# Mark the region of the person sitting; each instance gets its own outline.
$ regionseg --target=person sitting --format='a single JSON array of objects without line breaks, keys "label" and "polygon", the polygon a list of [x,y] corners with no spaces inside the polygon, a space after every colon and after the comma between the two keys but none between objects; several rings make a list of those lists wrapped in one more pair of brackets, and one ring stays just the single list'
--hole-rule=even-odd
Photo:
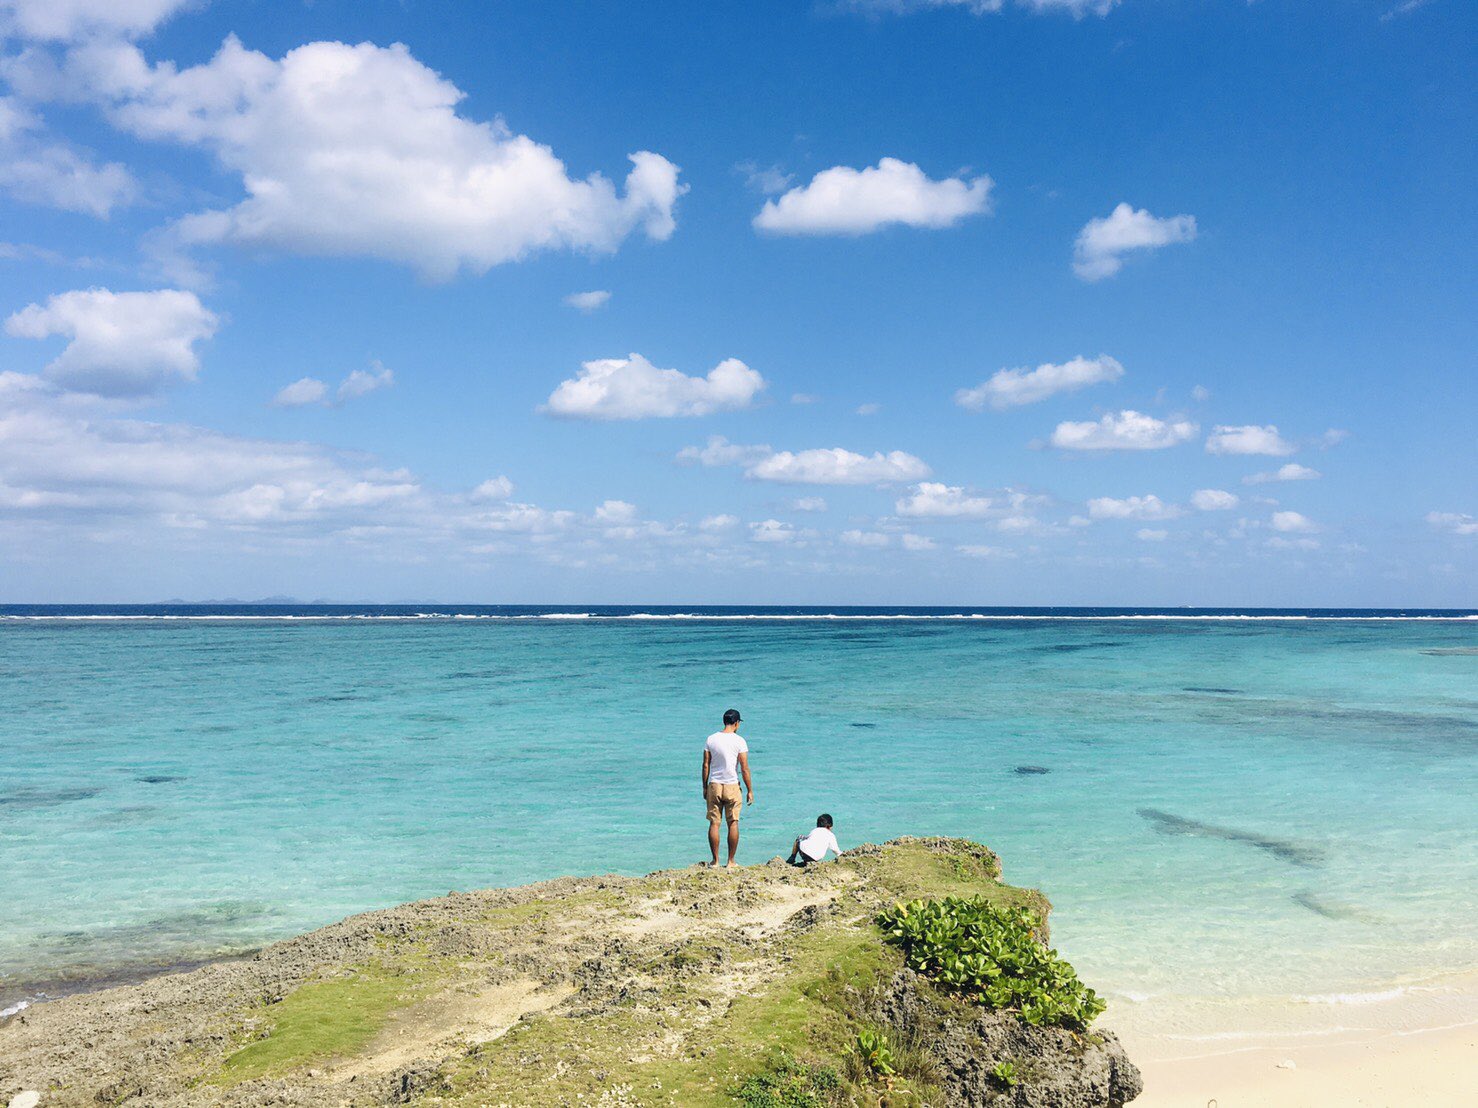
[{"label": "person sitting", "polygon": [[838,842],[833,832],[833,818],[828,814],[823,813],[817,819],[815,828],[803,836],[795,839],[788,863],[802,867],[822,861],[829,851],[838,856],[841,852]]}]

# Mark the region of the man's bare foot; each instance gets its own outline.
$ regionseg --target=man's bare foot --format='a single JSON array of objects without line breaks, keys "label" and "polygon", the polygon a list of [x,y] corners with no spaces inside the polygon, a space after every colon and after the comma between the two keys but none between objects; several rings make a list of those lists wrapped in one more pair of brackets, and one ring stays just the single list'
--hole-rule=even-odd
[{"label": "man's bare foot", "polygon": [[733,860],[727,862],[724,868],[730,870],[741,868],[737,862]]}]

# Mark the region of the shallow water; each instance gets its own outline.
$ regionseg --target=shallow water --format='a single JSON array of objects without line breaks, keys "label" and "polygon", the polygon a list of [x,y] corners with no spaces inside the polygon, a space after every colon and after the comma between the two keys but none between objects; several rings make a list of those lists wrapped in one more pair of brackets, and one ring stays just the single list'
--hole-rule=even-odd
[{"label": "shallow water", "polygon": [[725,706],[744,710],[760,803],[745,815],[744,860],[770,858],[826,809],[844,846],[907,833],[981,838],[1004,855],[1008,880],[1040,886],[1054,902],[1053,938],[1088,980],[1116,997],[1245,998],[1366,995],[1478,962],[1478,620],[967,618],[931,619],[48,619],[42,609],[0,609],[0,1004],[26,994],[28,984],[240,949],[365,910],[461,888],[516,884],[564,873],[637,872],[694,862],[706,851],[697,776],[702,741]]}]

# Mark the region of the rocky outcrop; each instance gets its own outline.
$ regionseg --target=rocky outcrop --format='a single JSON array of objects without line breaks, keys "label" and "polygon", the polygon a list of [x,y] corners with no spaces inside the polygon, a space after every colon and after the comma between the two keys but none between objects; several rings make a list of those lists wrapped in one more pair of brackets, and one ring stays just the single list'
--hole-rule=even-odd
[{"label": "rocky outcrop", "polygon": [[[690,868],[631,878],[564,879],[519,889],[463,893],[359,916],[235,961],[34,1006],[0,1023],[0,1106],[22,1091],[38,1091],[40,1108],[105,1104],[131,1108],[284,1105],[652,1105],[723,1108],[769,1081],[801,1082],[815,1106],[1021,1105],[1036,1108],[1114,1108],[1139,1092],[1139,1076],[1112,1035],[1037,1028],[949,997],[908,970],[873,922],[880,910],[901,899],[962,894],[1047,912],[1041,894],[1002,884],[997,857],[979,844],[947,839],[905,839],[850,851],[836,864],[797,870],[777,861],[731,873]],[[884,1035],[897,1046],[897,1071],[881,1076],[859,1058],[858,1032]],[[1014,1085],[998,1076],[1001,1062],[1010,1062]]]}]

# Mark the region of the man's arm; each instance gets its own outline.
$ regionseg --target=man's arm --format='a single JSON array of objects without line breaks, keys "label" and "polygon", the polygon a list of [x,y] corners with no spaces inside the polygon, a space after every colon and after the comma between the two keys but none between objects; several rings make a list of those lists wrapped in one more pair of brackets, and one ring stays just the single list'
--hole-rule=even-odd
[{"label": "man's arm", "polygon": [[739,754],[738,761],[742,774],[747,796],[747,804],[752,806],[755,801],[747,752]]},{"label": "man's arm", "polygon": [[701,781],[700,788],[703,796],[706,798],[707,794],[707,785],[710,771],[711,759],[711,752],[705,748],[703,755],[702,762]]}]

